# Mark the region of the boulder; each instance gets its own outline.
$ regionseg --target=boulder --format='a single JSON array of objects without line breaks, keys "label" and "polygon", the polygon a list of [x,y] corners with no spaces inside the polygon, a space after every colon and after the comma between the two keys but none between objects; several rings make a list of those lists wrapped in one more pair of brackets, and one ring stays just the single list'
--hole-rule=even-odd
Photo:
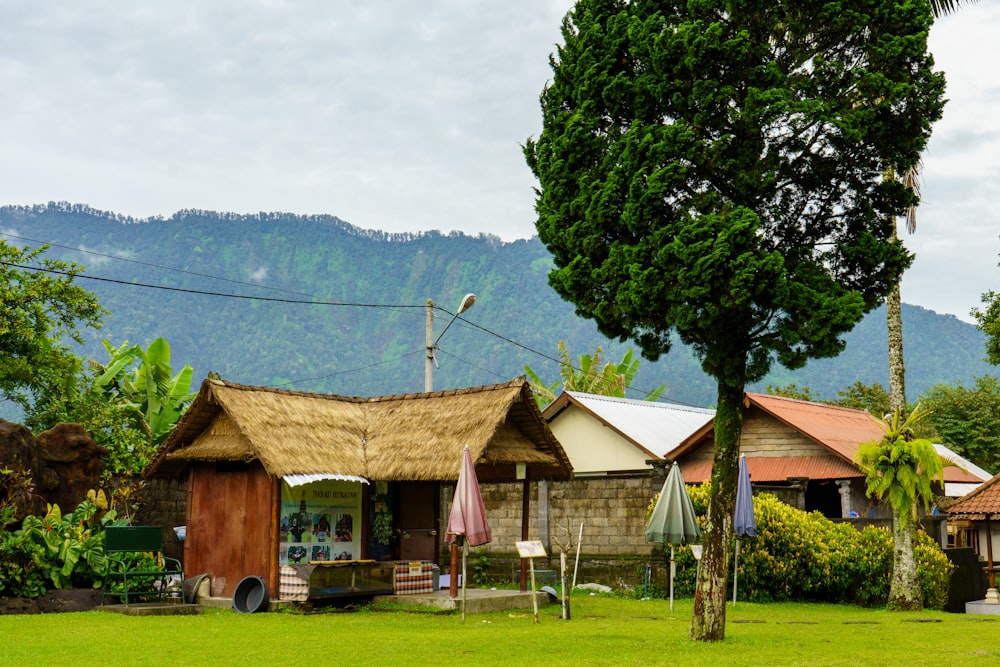
[{"label": "boulder", "polygon": [[59,424],[35,437],[25,426],[0,419],[0,467],[14,471],[18,476],[0,476],[0,499],[15,506],[17,520],[29,514],[45,514],[46,503],[57,504],[65,512],[71,511],[85,499],[89,490],[99,488],[106,450],[96,444],[83,427],[77,424]]},{"label": "boulder", "polygon": [[36,436],[36,450],[38,458],[38,474],[36,478],[36,491],[47,503],[56,504],[65,512],[71,511],[86,498],[88,490],[99,488],[105,450],[97,445],[81,425],[62,423]]}]

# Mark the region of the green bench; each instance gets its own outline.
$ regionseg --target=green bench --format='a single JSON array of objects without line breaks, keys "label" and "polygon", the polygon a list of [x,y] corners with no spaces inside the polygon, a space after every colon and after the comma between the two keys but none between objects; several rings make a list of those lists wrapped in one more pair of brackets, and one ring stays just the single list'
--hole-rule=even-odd
[{"label": "green bench", "polygon": [[[178,575],[183,582],[183,570],[180,561],[162,554],[162,528],[155,526],[110,526],[105,529],[104,538],[105,554],[110,562],[102,590],[102,606],[106,597],[119,597],[128,607],[130,597],[155,595],[157,600],[162,600],[169,576]],[[156,564],[149,563],[152,559]]]}]

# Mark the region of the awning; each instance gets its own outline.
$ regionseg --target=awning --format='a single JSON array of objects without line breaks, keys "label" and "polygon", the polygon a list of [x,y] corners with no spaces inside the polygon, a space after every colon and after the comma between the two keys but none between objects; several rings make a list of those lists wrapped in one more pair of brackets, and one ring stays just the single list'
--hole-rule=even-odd
[{"label": "awning", "polygon": [[303,474],[287,475],[282,478],[290,487],[295,487],[314,482],[328,480],[355,482],[367,484],[371,483],[363,477],[352,475],[346,475],[331,473],[321,473],[319,474]]}]

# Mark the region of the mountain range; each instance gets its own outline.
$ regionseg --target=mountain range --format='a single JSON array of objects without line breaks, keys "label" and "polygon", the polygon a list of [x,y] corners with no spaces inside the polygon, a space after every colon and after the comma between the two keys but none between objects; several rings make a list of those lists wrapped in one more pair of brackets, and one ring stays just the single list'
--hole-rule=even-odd
[{"label": "mountain range", "polygon": [[[546,284],[552,258],[537,238],[505,242],[493,236],[450,233],[391,234],[357,228],[333,216],[266,213],[247,215],[185,209],[167,218],[136,219],[76,204],[50,203],[45,205],[0,207],[0,238],[17,245],[52,244],[46,256],[77,262],[87,268],[79,284],[97,295],[110,314],[101,330],[89,333],[83,352],[105,362],[101,337],[118,346],[126,340],[146,345],[160,335],[171,344],[174,369],[186,363],[194,367],[196,384],[212,370],[230,382],[360,396],[420,392],[424,386],[426,302],[435,303],[434,336],[441,336],[434,375],[435,390],[502,382],[522,374],[527,363],[543,378],[558,379],[557,343],[564,339],[573,357],[603,347],[605,359],[616,361],[633,345],[608,340]],[[985,337],[974,325],[915,306],[903,305],[904,343],[910,401],[935,384],[972,384],[973,377],[993,372],[985,360]],[[810,361],[805,368],[792,372],[777,366],[755,389],[792,383],[828,400],[853,382],[888,384],[884,307],[871,312],[846,338],[846,350],[836,358]],[[700,406],[714,405],[715,385],[689,350],[680,344],[657,362],[644,361],[629,396],[640,397],[650,389],[665,383],[664,400]],[[442,335],[442,331],[466,293],[476,293],[476,303]]]}]

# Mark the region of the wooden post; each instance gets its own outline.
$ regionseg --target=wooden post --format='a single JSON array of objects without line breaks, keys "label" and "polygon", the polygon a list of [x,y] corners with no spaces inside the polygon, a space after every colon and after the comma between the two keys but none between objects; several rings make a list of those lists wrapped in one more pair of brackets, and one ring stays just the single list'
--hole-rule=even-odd
[{"label": "wooden post", "polygon": [[[526,474],[523,482],[522,505],[522,521],[521,540],[526,542],[529,538],[530,487],[530,482],[529,475]],[[528,559],[521,557],[520,564],[520,576],[519,587],[521,593],[526,592],[527,588],[527,579]]]},{"label": "wooden post", "polygon": [[535,577],[535,572],[533,563],[534,558],[528,559],[530,565],[531,587],[531,594],[533,605],[534,623],[538,625],[539,619],[538,604],[537,599]]},{"label": "wooden post", "polygon": [[452,540],[450,550],[450,566],[449,589],[449,596],[452,598],[456,598],[458,594],[458,547],[456,542]]},{"label": "wooden post", "polygon": [[563,620],[570,620],[571,615],[570,610],[570,593],[567,589],[566,585],[567,581],[567,560],[565,551],[561,551],[560,556],[561,589],[562,601],[562,616]]}]

